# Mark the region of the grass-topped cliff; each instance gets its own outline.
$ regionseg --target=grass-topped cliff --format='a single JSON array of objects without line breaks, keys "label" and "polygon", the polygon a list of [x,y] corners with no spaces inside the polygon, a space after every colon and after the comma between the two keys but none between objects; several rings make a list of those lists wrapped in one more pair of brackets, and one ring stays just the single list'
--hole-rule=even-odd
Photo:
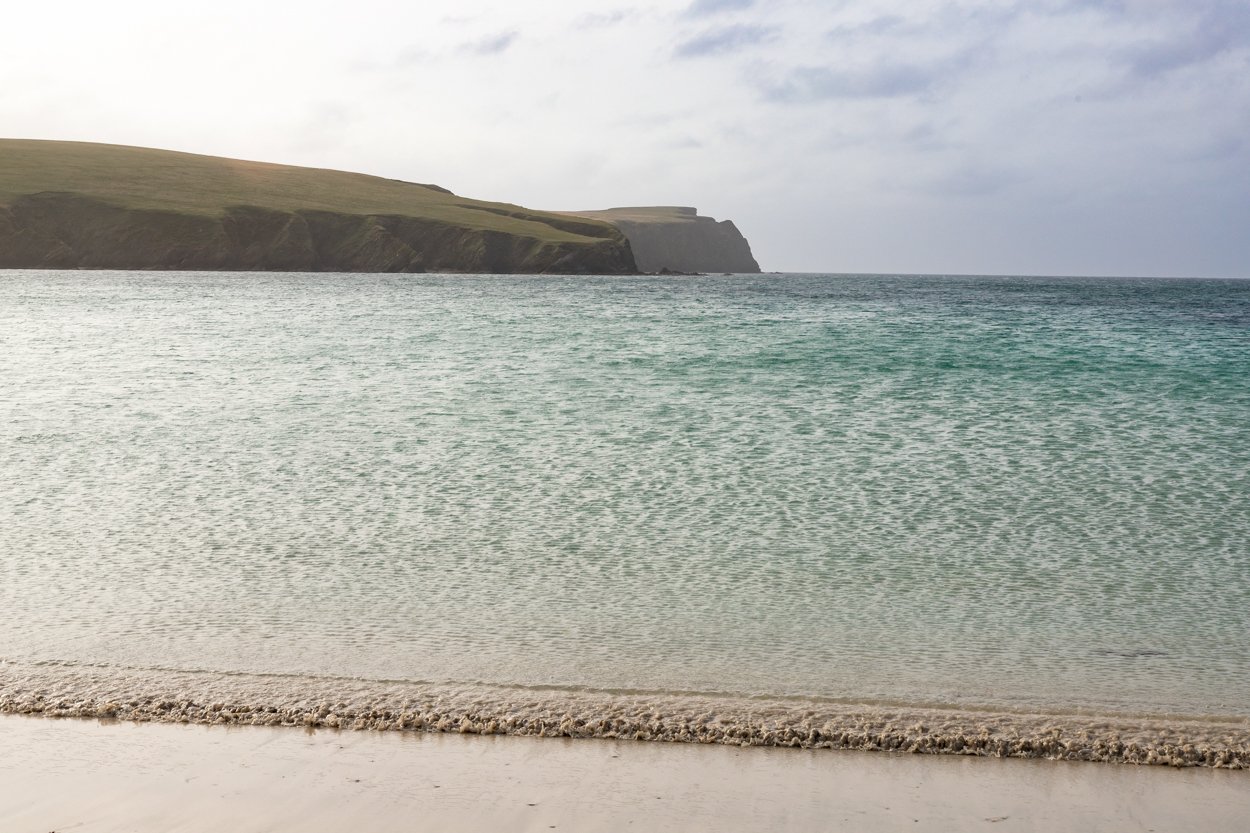
[{"label": "grass-topped cliff", "polygon": [[627,238],[610,222],[463,198],[437,187],[339,171],[268,164],[158,150],[87,143],[0,139],[0,268],[77,268],[416,272],[429,271],[489,272],[632,273],[637,271]]}]

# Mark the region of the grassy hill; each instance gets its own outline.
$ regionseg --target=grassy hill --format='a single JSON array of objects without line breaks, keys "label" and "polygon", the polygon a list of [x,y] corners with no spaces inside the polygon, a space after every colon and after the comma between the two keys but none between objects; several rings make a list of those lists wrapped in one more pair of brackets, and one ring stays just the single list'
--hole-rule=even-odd
[{"label": "grassy hill", "polygon": [[466,199],[437,187],[353,173],[220,158],[160,150],[87,143],[0,139],[0,267],[337,270],[354,271],[636,272],[630,248],[622,233],[608,221],[531,210],[513,205]]}]

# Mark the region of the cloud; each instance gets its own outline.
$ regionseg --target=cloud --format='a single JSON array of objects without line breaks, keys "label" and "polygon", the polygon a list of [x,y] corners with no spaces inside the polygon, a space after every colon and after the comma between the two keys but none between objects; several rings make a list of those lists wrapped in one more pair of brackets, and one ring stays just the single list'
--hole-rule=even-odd
[{"label": "cloud", "polygon": [[801,67],[790,70],[783,80],[764,85],[763,91],[765,99],[779,103],[802,103],[841,98],[890,98],[910,95],[922,92],[933,86],[936,80],[936,73],[911,64],[882,64],[857,70],[847,70],[824,67]]},{"label": "cloud", "polygon": [[675,48],[674,55],[680,58],[698,57],[736,51],[740,49],[767,41],[775,35],[774,28],[750,25],[734,25],[711,30],[682,42]]},{"label": "cloud", "polygon": [[324,101],[308,106],[299,124],[299,128],[291,132],[291,149],[299,153],[322,152],[339,148],[345,134],[362,120],[354,106],[340,101]]},{"label": "cloud", "polygon": [[1250,6],[1218,4],[1200,16],[1187,31],[1171,32],[1146,43],[1124,50],[1122,56],[1135,76],[1149,78],[1208,61],[1226,52],[1240,47],[1244,48],[1250,41]]},{"label": "cloud", "polygon": [[1017,173],[989,165],[963,165],[947,171],[924,185],[929,192],[946,197],[983,197],[1000,193],[1021,182],[1022,177]]},{"label": "cloud", "polygon": [[519,37],[518,32],[514,30],[485,37],[462,45],[460,51],[466,53],[478,55],[494,55],[502,53],[511,47]]},{"label": "cloud", "polygon": [[419,46],[410,46],[400,51],[395,61],[395,66],[400,67],[405,67],[428,62],[431,57],[431,53],[427,50]]},{"label": "cloud", "polygon": [[[113,4],[86,4],[69,18],[49,4],[11,3],[10,30],[57,32],[61,61],[41,61],[38,39],[12,39],[0,53],[0,124],[8,134],[112,141],[365,171],[403,179],[454,184],[461,191],[533,206],[694,203],[737,222],[771,266],[783,268],[1186,272],[1250,276],[1250,130],[1250,0],[619,0],[586,5],[539,0],[408,3],[364,0],[293,18],[275,4],[221,0],[232,14],[173,19],[151,13],[157,0],[118,0]],[[284,72],[288,83],[279,102],[250,80]],[[603,94],[604,79],[624,69],[629,101]],[[235,10],[250,20],[242,30],[228,26]],[[149,104],[158,97],[173,109],[158,117]],[[227,36],[238,45],[228,56],[218,46]],[[1054,245],[1065,234],[1081,238],[1072,246]],[[227,128],[241,119],[252,125],[245,133]],[[420,132],[433,119],[441,130]]]},{"label": "cloud", "polygon": [[866,36],[879,36],[896,33],[909,27],[906,20],[899,15],[881,15],[866,22],[854,24],[843,24],[829,31],[826,35],[833,40],[839,40],[850,37]]},{"label": "cloud", "polygon": [[664,147],[673,150],[696,150],[704,148],[704,142],[692,136],[686,136],[677,138],[664,143]]},{"label": "cloud", "polygon": [[347,65],[352,72],[371,73],[384,73],[430,63],[437,59],[437,55],[422,46],[413,44],[401,49],[393,57],[385,58],[377,57],[361,58],[350,61]]},{"label": "cloud", "polygon": [[585,29],[604,28],[614,26],[623,22],[637,13],[637,9],[627,8],[609,12],[591,13],[583,15],[576,20],[573,25],[575,29]]},{"label": "cloud", "polygon": [[695,0],[685,12],[685,16],[700,17],[718,14],[723,12],[747,9],[754,5],[754,0]]}]

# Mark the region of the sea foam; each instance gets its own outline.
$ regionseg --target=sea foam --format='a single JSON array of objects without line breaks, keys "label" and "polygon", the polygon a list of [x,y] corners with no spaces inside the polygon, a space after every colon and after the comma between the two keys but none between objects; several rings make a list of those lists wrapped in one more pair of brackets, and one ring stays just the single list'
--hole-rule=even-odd
[{"label": "sea foam", "polygon": [[700,695],[417,683],[297,677],[7,664],[0,667],[0,712],[30,715],[223,725],[289,726],[334,729],[444,732],[577,738],[597,738],[819,749],[848,749],[1250,769],[1250,719],[1012,712]]}]

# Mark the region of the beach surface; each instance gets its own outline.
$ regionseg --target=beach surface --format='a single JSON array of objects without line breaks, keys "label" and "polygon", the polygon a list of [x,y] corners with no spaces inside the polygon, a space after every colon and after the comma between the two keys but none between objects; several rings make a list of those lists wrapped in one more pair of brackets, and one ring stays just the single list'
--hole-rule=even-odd
[{"label": "beach surface", "polygon": [[819,750],[772,749],[596,740],[467,736],[444,734],[181,725],[0,716],[0,828],[11,833],[96,832],[161,833],[207,831],[328,833],[332,831],[720,831],[1027,831],[1040,830],[1141,831],[1238,830],[1250,823],[1250,775],[1245,772]]}]

